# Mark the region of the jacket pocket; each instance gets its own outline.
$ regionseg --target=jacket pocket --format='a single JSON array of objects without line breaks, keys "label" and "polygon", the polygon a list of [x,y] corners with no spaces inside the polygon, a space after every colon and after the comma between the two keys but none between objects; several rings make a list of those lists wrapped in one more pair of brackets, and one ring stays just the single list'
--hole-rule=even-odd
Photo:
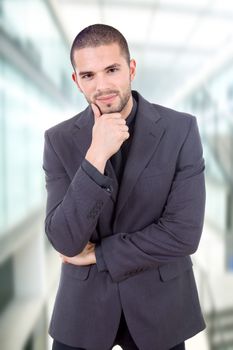
[{"label": "jacket pocket", "polygon": [[89,273],[91,265],[80,266],[68,263],[62,263],[61,269],[63,274],[69,275],[69,276],[80,280],[84,280],[88,278]]},{"label": "jacket pocket", "polygon": [[158,267],[161,280],[163,281],[167,281],[177,277],[183,273],[187,270],[191,268],[193,264],[191,259],[190,256],[185,256],[174,262],[169,263],[162,265],[161,265]]}]

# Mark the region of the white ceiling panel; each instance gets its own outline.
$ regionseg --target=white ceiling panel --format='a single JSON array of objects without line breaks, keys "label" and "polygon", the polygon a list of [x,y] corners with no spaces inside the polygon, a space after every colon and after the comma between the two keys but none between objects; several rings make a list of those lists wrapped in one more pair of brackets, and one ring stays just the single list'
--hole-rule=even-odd
[{"label": "white ceiling panel", "polygon": [[190,40],[189,44],[198,48],[205,48],[216,49],[216,50],[229,43],[229,40],[232,40],[233,30],[233,22],[223,20],[223,19],[212,18],[208,18],[204,20],[203,19],[193,36]]},{"label": "white ceiling panel", "polygon": [[144,43],[147,36],[148,28],[148,20],[150,17],[150,9],[142,9],[134,8],[136,9],[128,8],[126,5],[123,12],[121,7],[109,6],[105,6],[103,10],[104,19],[104,23],[115,27],[122,32],[127,39],[129,43]]},{"label": "white ceiling panel", "polygon": [[161,0],[160,3],[163,7],[163,5],[169,6],[176,6],[180,8],[183,7],[185,10],[185,8],[194,9],[199,9],[205,7],[209,2],[210,4],[210,0],[197,0],[193,1],[187,0]]},{"label": "white ceiling panel", "polygon": [[82,29],[91,24],[100,23],[100,9],[99,5],[72,5],[72,3],[64,4],[63,1],[59,11],[59,15],[62,21],[64,27],[71,41],[74,39],[74,38]]},{"label": "white ceiling panel", "polygon": [[193,15],[185,16],[181,14],[165,13],[158,13],[154,18],[154,20],[149,37],[150,38],[150,42],[162,44],[180,45],[185,43],[190,32],[195,24],[197,20],[197,16]]},{"label": "white ceiling panel", "polygon": [[142,5],[142,7],[146,5],[150,5],[154,6],[156,4],[160,2],[160,0],[108,0],[107,4],[118,3],[119,3],[120,6],[127,6],[127,4],[136,5],[136,6],[141,5]]},{"label": "white ceiling panel", "polygon": [[218,11],[221,13],[226,13],[233,16],[233,5],[232,0],[216,0],[213,5],[213,10]]}]

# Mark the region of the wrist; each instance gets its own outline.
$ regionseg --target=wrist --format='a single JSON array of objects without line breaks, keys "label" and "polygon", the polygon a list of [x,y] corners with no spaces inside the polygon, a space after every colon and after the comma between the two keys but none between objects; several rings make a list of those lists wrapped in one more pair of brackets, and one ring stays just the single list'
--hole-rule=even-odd
[{"label": "wrist", "polygon": [[104,174],[104,170],[106,165],[107,159],[103,156],[97,152],[92,148],[90,147],[87,152],[85,158],[87,160],[94,166],[103,174]]}]

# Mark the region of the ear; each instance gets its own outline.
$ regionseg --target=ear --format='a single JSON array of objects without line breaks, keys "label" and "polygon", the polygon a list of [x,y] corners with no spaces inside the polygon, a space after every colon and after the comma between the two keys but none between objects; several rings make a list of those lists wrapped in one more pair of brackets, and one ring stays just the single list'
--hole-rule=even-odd
[{"label": "ear", "polygon": [[74,71],[72,74],[72,79],[75,83],[76,81],[76,73]]},{"label": "ear", "polygon": [[130,62],[130,68],[129,66],[130,70],[130,76],[131,82],[134,78],[136,73],[136,61],[133,59],[131,59]]},{"label": "ear", "polygon": [[77,76],[75,72],[73,72],[72,75],[72,79],[77,86],[81,93],[82,93],[82,91],[77,79]]}]

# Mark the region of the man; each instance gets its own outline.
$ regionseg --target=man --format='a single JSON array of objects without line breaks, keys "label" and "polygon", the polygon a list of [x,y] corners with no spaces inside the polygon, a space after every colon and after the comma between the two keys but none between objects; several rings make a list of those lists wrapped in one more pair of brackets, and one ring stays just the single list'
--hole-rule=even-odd
[{"label": "man", "polygon": [[197,249],[202,231],[205,201],[204,166],[201,144],[195,117],[146,101],[137,91],[131,91],[131,82],[134,78],[136,70],[136,61],[130,58],[127,42],[120,32],[111,26],[96,24],[83,29],[76,37],[71,48],[71,60],[74,70],[72,77],[75,83],[88,102],[88,107],[76,116],[57,125],[46,131],[43,166],[46,174],[47,201],[45,225],[45,231],[52,245],[60,254],[62,261],[60,281],[48,334],[54,338],[53,350],[64,349],[108,350],[118,343],[125,350],[178,350],[185,349],[184,341],[204,329],[205,325],[199,303],[190,257]]}]

